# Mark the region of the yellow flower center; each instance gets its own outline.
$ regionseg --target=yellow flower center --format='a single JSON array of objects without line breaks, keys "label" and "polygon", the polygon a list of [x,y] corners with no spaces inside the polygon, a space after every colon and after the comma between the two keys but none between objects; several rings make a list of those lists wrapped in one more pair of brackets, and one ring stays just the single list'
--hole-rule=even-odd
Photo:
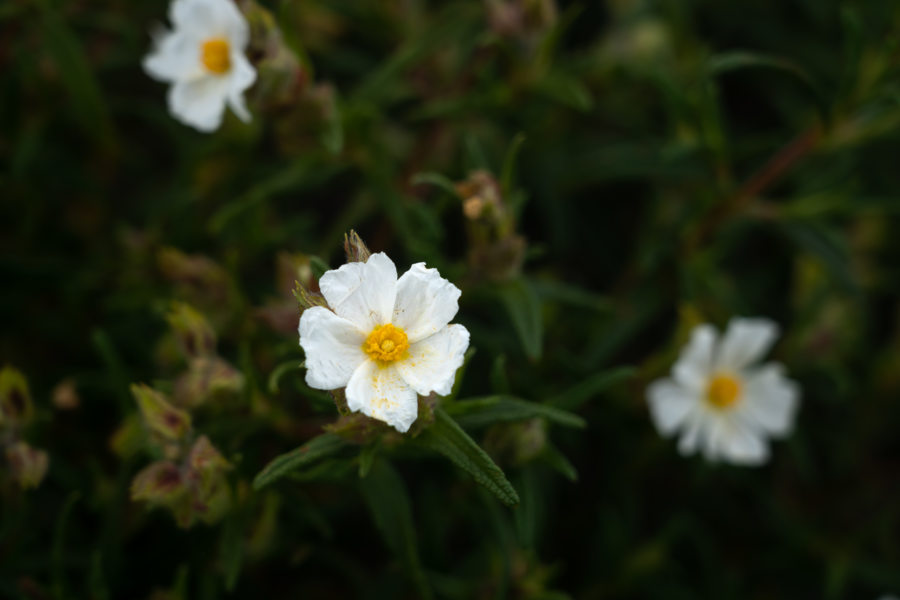
[{"label": "yellow flower center", "polygon": [[707,401],[713,406],[718,409],[726,409],[732,407],[737,401],[740,395],[741,389],[740,382],[735,378],[729,375],[719,374],[712,378],[707,387]]},{"label": "yellow flower center", "polygon": [[231,67],[230,54],[230,49],[228,41],[223,38],[211,38],[202,43],[201,50],[201,60],[206,69],[213,73],[221,75],[229,71]]},{"label": "yellow flower center", "polygon": [[390,324],[386,324],[375,327],[369,335],[363,345],[363,349],[372,359],[381,363],[389,363],[398,360],[404,356],[409,347],[408,337],[403,330]]}]

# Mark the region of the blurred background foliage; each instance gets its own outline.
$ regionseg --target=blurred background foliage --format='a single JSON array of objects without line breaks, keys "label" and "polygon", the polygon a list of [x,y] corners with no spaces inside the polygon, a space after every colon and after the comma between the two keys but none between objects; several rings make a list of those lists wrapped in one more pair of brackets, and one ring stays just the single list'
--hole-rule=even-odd
[{"label": "blurred background foliage", "polygon": [[[0,363],[18,367],[29,383],[5,383],[32,401],[28,422],[5,419],[3,441],[38,476],[42,450],[50,461],[39,488],[22,490],[11,457],[0,472],[0,596],[7,598],[590,598],[870,598],[900,588],[900,358],[898,333],[900,180],[900,11],[894,2],[789,0],[581,0],[327,0],[241,2],[254,28],[250,55],[260,75],[248,98],[255,120],[246,126],[230,115],[219,132],[205,137],[177,123],[166,111],[165,89],[140,70],[153,27],[167,18],[165,0],[4,0],[0,12]],[[464,290],[457,320],[471,330],[473,351],[447,410],[504,470],[520,501],[511,509],[424,445],[387,443],[371,436],[258,491],[250,484],[267,462],[315,437],[338,416],[333,399],[304,385],[292,287],[342,263],[342,235],[351,228],[401,266],[424,260]],[[733,315],[770,316],[785,332],[774,353],[805,392],[795,432],[761,469],[739,469],[684,458],[651,427],[643,394],[647,382],[666,373],[691,327],[705,320],[722,326]],[[153,510],[131,499],[133,479],[156,460],[198,473],[196,493],[218,509]],[[165,441],[171,424],[192,426],[200,437],[192,448]],[[179,412],[169,424],[151,425],[167,406]]]}]

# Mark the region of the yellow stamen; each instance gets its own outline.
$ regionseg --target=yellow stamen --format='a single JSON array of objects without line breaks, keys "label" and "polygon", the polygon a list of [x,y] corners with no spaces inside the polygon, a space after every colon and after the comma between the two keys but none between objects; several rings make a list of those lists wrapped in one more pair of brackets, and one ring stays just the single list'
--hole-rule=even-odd
[{"label": "yellow stamen", "polygon": [[202,43],[201,50],[201,60],[206,69],[213,73],[221,75],[229,71],[231,67],[230,54],[230,47],[228,41],[223,38],[211,38]]},{"label": "yellow stamen", "polygon": [[363,345],[363,349],[372,359],[382,363],[388,363],[393,362],[404,357],[409,347],[409,342],[406,333],[401,329],[389,324],[375,326]]},{"label": "yellow stamen", "polygon": [[718,409],[726,409],[731,407],[738,401],[741,390],[740,382],[735,377],[728,375],[720,374],[713,377],[709,383],[707,389],[707,401],[714,407]]}]

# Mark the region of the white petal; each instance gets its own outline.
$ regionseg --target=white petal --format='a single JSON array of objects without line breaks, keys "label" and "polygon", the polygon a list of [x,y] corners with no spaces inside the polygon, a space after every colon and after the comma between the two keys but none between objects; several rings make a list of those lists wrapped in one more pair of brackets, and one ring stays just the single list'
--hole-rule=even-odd
[{"label": "white petal", "polygon": [[346,389],[346,397],[348,406],[351,410],[360,412],[373,418],[386,422],[402,433],[406,432],[417,417],[418,405],[416,392],[406,383],[394,365],[383,367],[371,360],[366,360],[353,374]]},{"label": "white petal", "polygon": [[707,381],[712,368],[714,346],[716,342],[717,332],[710,324],[702,324],[693,329],[689,342],[682,350],[678,360],[673,367],[672,372],[674,379],[681,384],[697,391],[705,392]]},{"label": "white petal", "polygon": [[215,76],[206,76],[188,81],[179,81],[170,87],[168,97],[169,108],[173,115],[184,123],[204,132],[210,132],[216,130],[221,124],[224,112],[227,93],[227,83],[223,78]]},{"label": "white petal", "polygon": [[249,38],[249,30],[246,20],[232,0],[174,0],[170,8],[170,18],[176,29],[186,32],[199,40],[215,37],[225,37],[231,45],[243,50],[246,46]]},{"label": "white petal", "polygon": [[707,421],[704,418],[705,416],[702,410],[696,408],[689,412],[684,422],[684,426],[679,440],[678,449],[680,453],[684,456],[690,455],[696,452],[701,443],[705,442]]},{"label": "white petal", "polygon": [[446,327],[433,335],[411,345],[409,351],[409,357],[396,363],[396,367],[407,383],[419,394],[425,396],[432,392],[445,396],[451,392],[456,372],[463,363],[465,352],[469,344],[469,333],[463,325],[455,324]]},{"label": "white petal", "polygon": [[722,340],[716,359],[716,368],[725,370],[738,371],[761,359],[768,351],[778,336],[778,325],[771,320],[760,318],[751,319],[745,318],[734,318],[730,322]]},{"label": "white petal", "polygon": [[369,332],[376,326],[390,323],[397,291],[397,274],[395,264],[383,253],[377,253],[370,256],[366,263],[356,262],[347,263],[337,269],[326,272],[319,280],[320,289],[330,307],[339,315],[352,322],[364,331]]},{"label": "white petal", "polygon": [[741,400],[736,408],[742,419],[753,424],[773,436],[784,436],[790,433],[798,406],[800,393],[799,388],[794,382],[784,377],[782,365],[775,363],[768,363],[745,374]]},{"label": "white petal", "polygon": [[353,324],[323,307],[311,307],[302,313],[299,325],[300,344],[306,354],[306,381],[309,386],[316,389],[331,390],[346,386],[354,372],[367,358],[362,348],[366,336]]},{"label": "white petal", "polygon": [[766,440],[758,433],[746,426],[741,426],[736,420],[732,420],[723,426],[722,436],[720,440],[721,456],[733,464],[748,466],[762,465],[769,459],[769,449]]},{"label": "white petal", "polygon": [[243,95],[244,91],[252,85],[256,78],[256,71],[246,58],[241,52],[232,52],[231,57],[232,69],[228,75],[229,79],[229,87],[228,104],[236,115],[244,122],[250,122],[252,117],[246,106]]},{"label": "white petal", "polygon": [[400,278],[397,284],[397,295],[393,315],[393,323],[405,331],[411,342],[419,341],[442,329],[451,321],[458,311],[458,300],[461,294],[460,290],[453,284],[441,277],[437,269],[425,267],[425,263],[415,263]]},{"label": "white petal", "polygon": [[154,36],[153,48],[143,61],[143,68],[150,76],[160,81],[171,82],[196,77],[200,72],[200,66],[197,60],[197,48],[196,41],[180,32],[170,32],[161,28]]},{"label": "white petal", "polygon": [[696,407],[699,401],[696,392],[679,385],[671,379],[662,379],[654,382],[647,388],[647,398],[652,418],[657,429],[661,435],[668,436],[675,432],[685,421],[692,409]]}]

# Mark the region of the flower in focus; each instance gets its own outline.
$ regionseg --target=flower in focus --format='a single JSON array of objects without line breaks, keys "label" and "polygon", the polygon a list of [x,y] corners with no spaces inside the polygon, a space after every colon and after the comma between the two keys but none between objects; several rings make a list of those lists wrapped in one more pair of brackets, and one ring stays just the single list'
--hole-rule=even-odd
[{"label": "flower in focus", "polygon": [[312,388],[330,390],[346,387],[347,405],[351,410],[388,423],[401,432],[406,432],[418,416],[418,395],[449,394],[469,343],[469,332],[461,324],[448,325],[458,310],[459,289],[422,263],[415,264],[398,279],[395,264],[383,253],[372,254],[365,262],[351,262],[324,274],[319,281],[320,290],[331,309],[316,305],[303,311],[299,325],[300,343],[306,355],[306,382]]},{"label": "flower in focus", "polygon": [[778,336],[777,324],[765,319],[734,318],[721,340],[712,325],[704,324],[696,327],[672,370],[672,377],[653,382],[648,389],[647,395],[652,417],[660,433],[666,437],[680,432],[679,451],[686,456],[700,449],[709,461],[722,460],[736,464],[757,465],[765,462],[770,454],[766,437],[782,437],[790,433],[799,400],[799,387],[784,376],[782,365],[776,363],[756,364],[769,349]]},{"label": "flower in focus", "polygon": [[245,19],[232,0],[174,0],[170,8],[170,18],[174,27],[172,31],[163,30],[156,38],[153,51],[145,58],[143,65],[146,72],[152,77],[171,84],[168,94],[169,109],[177,119],[203,132],[212,132],[221,125],[226,103],[243,122],[252,119],[243,99],[243,92],[253,84],[257,73],[244,54],[249,40],[249,28]]}]

